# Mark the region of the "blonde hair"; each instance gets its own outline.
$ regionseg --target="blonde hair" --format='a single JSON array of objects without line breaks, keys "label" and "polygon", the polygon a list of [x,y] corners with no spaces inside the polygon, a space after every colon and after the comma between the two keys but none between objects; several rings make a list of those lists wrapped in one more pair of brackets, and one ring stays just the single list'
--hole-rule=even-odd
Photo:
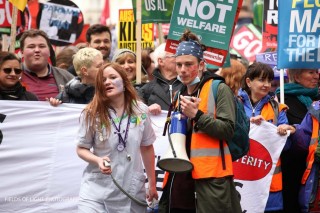
[{"label": "blonde hair", "polygon": [[117,62],[115,63],[122,64],[126,62],[124,61],[128,58],[132,59],[136,64],[136,55],[133,54],[129,52],[125,52],[117,56],[117,58],[113,61],[111,62]]},{"label": "blonde hair", "polygon": [[77,75],[81,77],[81,69],[83,66],[87,68],[91,67],[94,61],[95,57],[99,55],[102,57],[103,57],[101,52],[98,50],[93,48],[87,47],[80,49],[73,57],[73,64]]},{"label": "blonde hair", "polygon": [[222,68],[218,74],[225,78],[225,82],[231,89],[236,96],[241,86],[241,80],[244,75],[246,72],[246,68],[242,63],[235,59],[230,59],[231,67]]},{"label": "blonde hair", "polygon": [[[123,65],[128,58],[133,60],[136,65],[136,54],[132,51],[129,49],[117,49],[112,59],[112,62],[115,63],[120,64],[118,65]],[[148,81],[148,78],[147,73],[144,69],[143,65],[142,64],[140,71],[142,74],[142,76],[141,81],[144,83]],[[128,80],[135,81],[136,75],[136,73],[134,73],[134,78]]]}]

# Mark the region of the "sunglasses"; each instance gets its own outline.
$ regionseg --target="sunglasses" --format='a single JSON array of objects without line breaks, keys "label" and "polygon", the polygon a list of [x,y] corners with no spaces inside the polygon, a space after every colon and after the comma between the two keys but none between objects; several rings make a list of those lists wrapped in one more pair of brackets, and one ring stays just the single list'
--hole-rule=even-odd
[{"label": "sunglasses", "polygon": [[2,71],[3,69],[4,73],[9,74],[13,71],[12,70],[14,71],[16,75],[18,75],[22,73],[22,69],[16,68],[3,68]]}]

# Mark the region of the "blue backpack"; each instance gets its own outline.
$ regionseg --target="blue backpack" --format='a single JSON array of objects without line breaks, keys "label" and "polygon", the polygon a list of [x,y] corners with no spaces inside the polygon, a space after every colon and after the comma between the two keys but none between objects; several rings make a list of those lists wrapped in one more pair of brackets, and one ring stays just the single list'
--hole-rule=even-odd
[{"label": "blue backpack", "polygon": [[[241,102],[238,97],[234,96],[235,107],[236,111],[235,113],[236,117],[235,124],[235,129],[234,134],[231,140],[227,141],[228,147],[230,151],[232,157],[232,161],[235,161],[246,155],[249,149],[249,139],[250,123],[249,119],[246,115],[242,101]],[[214,96],[215,103],[217,103],[217,95],[218,87],[222,80],[213,80],[212,87],[213,96]],[[224,159],[224,155],[222,155],[222,159],[224,166],[225,164]],[[223,147],[222,144],[222,140],[220,143],[220,149],[224,148]]]}]

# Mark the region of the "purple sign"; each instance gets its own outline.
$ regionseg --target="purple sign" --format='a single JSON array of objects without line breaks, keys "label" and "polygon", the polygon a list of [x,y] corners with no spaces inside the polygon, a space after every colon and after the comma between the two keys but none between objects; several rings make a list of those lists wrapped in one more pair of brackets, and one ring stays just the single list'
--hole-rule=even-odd
[{"label": "purple sign", "polygon": [[[278,79],[280,75],[280,71],[281,70],[277,69],[277,52],[266,52],[264,53],[258,53],[256,56],[256,61],[259,62],[266,64],[267,64],[273,69],[275,78]],[[287,78],[286,72],[284,72],[284,77]]]}]

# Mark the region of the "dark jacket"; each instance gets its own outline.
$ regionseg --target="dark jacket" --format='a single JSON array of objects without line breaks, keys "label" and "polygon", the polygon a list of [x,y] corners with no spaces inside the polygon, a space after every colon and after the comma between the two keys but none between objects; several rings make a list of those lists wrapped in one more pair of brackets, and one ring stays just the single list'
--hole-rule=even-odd
[{"label": "dark jacket", "polygon": [[68,72],[74,76],[78,76],[73,65],[71,66],[67,69]]},{"label": "dark jacket", "polygon": [[7,89],[1,89],[0,87],[0,100],[13,100],[30,101],[38,101],[38,98],[33,93],[26,91],[25,87],[22,86],[20,82],[18,82],[13,88]]},{"label": "dark jacket", "polygon": [[88,85],[81,83],[81,79],[78,77],[76,77],[70,81],[65,85],[64,90],[65,91],[60,92],[58,96],[56,98],[60,99],[64,103],[87,104],[92,100],[92,99],[94,95],[94,90],[95,92],[94,86]]},{"label": "dark jacket", "polygon": [[53,74],[59,89],[59,91],[60,93],[63,87],[61,86],[63,86],[73,78],[74,78],[74,76],[66,71],[66,70],[61,69],[57,67],[52,67]]},{"label": "dark jacket", "polygon": [[170,81],[165,79],[161,74],[160,69],[156,68],[153,73],[154,79],[150,82],[146,84],[137,91],[139,95],[148,106],[149,106],[156,103],[160,105],[162,110],[168,110],[171,103],[171,99],[174,97],[174,93],[179,90],[182,86],[182,83],[176,78]]}]

